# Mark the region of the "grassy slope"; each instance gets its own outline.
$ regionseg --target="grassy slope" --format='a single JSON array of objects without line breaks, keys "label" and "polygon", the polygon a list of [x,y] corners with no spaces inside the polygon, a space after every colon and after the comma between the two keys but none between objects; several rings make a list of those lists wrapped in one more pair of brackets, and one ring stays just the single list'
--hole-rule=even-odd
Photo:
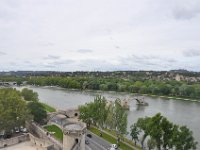
[{"label": "grassy slope", "polygon": [[55,132],[55,134],[53,136],[57,139],[61,141],[63,140],[63,134],[62,130],[55,125],[51,125],[43,127],[48,130],[47,131],[51,132]]},{"label": "grassy slope", "polygon": [[47,112],[55,112],[56,110],[56,109],[49,105],[45,103],[42,103],[40,102],[44,107]]}]

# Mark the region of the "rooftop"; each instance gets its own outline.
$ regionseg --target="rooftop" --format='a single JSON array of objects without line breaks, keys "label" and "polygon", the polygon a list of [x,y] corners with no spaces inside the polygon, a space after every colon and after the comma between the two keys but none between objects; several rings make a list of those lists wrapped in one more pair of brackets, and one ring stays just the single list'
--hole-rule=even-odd
[{"label": "rooftop", "polygon": [[64,127],[65,129],[70,130],[81,130],[83,127],[79,124],[72,123],[74,124],[69,124]]}]

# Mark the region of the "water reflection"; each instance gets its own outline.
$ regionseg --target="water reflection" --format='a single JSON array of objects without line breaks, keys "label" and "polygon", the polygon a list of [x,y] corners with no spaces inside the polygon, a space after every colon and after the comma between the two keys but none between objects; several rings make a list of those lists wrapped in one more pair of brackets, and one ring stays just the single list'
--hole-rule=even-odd
[{"label": "water reflection", "polygon": [[136,105],[136,110],[139,111],[144,111],[146,107],[147,106]]}]

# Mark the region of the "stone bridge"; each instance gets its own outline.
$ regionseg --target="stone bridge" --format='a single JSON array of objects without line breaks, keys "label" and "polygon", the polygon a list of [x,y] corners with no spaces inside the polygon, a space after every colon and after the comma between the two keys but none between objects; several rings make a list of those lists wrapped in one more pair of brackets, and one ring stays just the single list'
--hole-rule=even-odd
[{"label": "stone bridge", "polygon": [[[139,105],[144,106],[148,106],[149,104],[148,103],[144,101],[144,97],[135,97],[133,98],[128,98],[121,100],[121,105],[126,109],[130,109],[130,105],[131,101],[136,101],[136,104]],[[106,103],[107,106],[114,105],[114,101],[107,101],[107,105]]]}]

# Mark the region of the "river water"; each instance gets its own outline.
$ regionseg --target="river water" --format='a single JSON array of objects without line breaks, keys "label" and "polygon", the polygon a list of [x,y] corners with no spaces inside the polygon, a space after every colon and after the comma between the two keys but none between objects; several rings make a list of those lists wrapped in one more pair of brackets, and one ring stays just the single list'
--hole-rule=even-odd
[{"label": "river water", "polygon": [[[199,127],[200,121],[200,103],[196,102],[183,101],[179,100],[175,100],[171,99],[171,100],[161,98],[149,97],[144,97],[145,101],[149,103],[149,106],[140,106],[139,108],[135,101],[131,102],[131,108],[128,114],[128,128],[132,124],[136,122],[139,117],[152,116],[159,112],[173,122],[180,125],[185,125],[189,127],[193,132],[195,139],[200,143],[200,126]],[[127,93],[115,92],[109,92],[87,91],[81,91],[64,89],[56,87],[39,87],[27,86],[27,88],[31,89],[37,92],[39,95],[39,100],[60,109],[75,108],[79,105],[92,101],[96,95],[100,95],[105,96],[108,100],[113,100],[117,98],[124,99],[133,97],[133,95]],[[15,87],[18,89],[21,89],[25,87]]]}]

